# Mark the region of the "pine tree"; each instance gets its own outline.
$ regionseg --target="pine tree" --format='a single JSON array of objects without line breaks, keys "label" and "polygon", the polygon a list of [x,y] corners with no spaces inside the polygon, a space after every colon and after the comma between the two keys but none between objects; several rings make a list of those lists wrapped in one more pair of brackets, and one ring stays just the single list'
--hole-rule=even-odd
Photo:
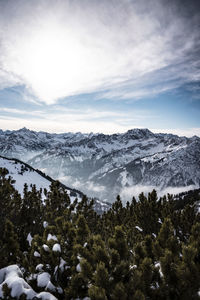
[{"label": "pine tree", "polygon": [[96,273],[94,275],[94,279],[95,285],[99,287],[104,289],[104,290],[108,292],[109,290],[109,277],[108,270],[106,268],[104,263],[100,262],[101,263],[97,264]]},{"label": "pine tree", "polygon": [[7,266],[10,264],[15,264],[20,262],[21,255],[19,247],[18,239],[16,234],[14,231],[14,227],[12,223],[7,219],[6,218],[5,224],[4,231],[0,241],[1,250],[0,253],[0,268],[2,268]]},{"label": "pine tree", "polygon": [[[8,176],[8,170],[4,168],[0,168],[0,201],[1,205],[0,214],[0,236],[2,236],[3,235],[5,223],[6,219],[13,221],[13,212],[19,212],[18,208],[13,204],[15,204],[14,199],[19,196],[18,195],[13,185],[16,181],[12,180],[10,176]],[[18,206],[18,202],[17,200],[17,204]]]},{"label": "pine tree", "polygon": [[80,215],[78,218],[78,219],[76,223],[77,228],[76,231],[76,243],[83,245],[84,245],[89,234],[89,229],[85,219],[83,215]]},{"label": "pine tree", "polygon": [[106,300],[108,299],[106,295],[105,289],[102,288],[97,286],[92,285],[89,289],[89,296],[91,300]]},{"label": "pine tree", "polygon": [[154,252],[157,257],[163,256],[164,250],[167,249],[171,251],[174,255],[175,256],[179,256],[180,250],[180,246],[176,236],[175,233],[171,220],[168,218],[166,218],[163,223],[157,238],[156,241],[154,248]]},{"label": "pine tree", "polygon": [[176,270],[177,268],[178,262],[176,258],[174,256],[173,252],[166,248],[164,251],[163,255],[160,259],[162,272],[164,276],[163,281],[164,279],[164,288],[163,286],[165,297],[171,299],[179,299],[179,293],[177,288],[178,286],[178,278]]},{"label": "pine tree", "polygon": [[50,187],[50,191],[47,193],[45,203],[45,217],[46,221],[53,224],[55,218],[62,216],[64,214],[66,207],[67,209],[70,205],[70,199],[65,189],[61,187],[61,185],[59,181],[53,181]]},{"label": "pine tree", "polygon": [[139,201],[134,207],[134,213],[136,221],[136,224],[143,229],[144,234],[148,234],[157,233],[159,229],[158,219],[159,217],[159,210],[160,202],[157,201],[157,194],[155,190],[153,190],[150,194],[149,192],[148,199],[142,192],[139,196]]},{"label": "pine tree", "polygon": [[111,248],[113,248],[117,250],[119,254],[121,259],[122,259],[128,255],[128,249],[126,240],[124,232],[122,228],[122,226],[116,226],[115,229],[114,237],[109,239],[109,243]]},{"label": "pine tree", "polygon": [[198,293],[200,286],[200,274],[199,270],[200,264],[196,263],[195,258],[195,257],[199,256],[198,250],[193,246],[192,245],[188,245],[183,248],[183,255],[182,260],[177,267],[177,274],[179,285],[178,283],[179,289],[179,294],[182,300],[191,299],[195,299]]},{"label": "pine tree", "polygon": [[116,284],[111,296],[111,299],[116,300],[126,300],[127,298],[127,290],[123,283],[121,282],[119,282]]},{"label": "pine tree", "polygon": [[134,294],[133,299],[136,300],[145,300],[145,296],[144,295],[140,290],[136,290],[136,292]]},{"label": "pine tree", "polygon": [[93,251],[94,259],[97,263],[102,262],[108,267],[109,265],[109,257],[107,253],[105,242],[102,239],[100,235],[97,235],[93,237]]}]

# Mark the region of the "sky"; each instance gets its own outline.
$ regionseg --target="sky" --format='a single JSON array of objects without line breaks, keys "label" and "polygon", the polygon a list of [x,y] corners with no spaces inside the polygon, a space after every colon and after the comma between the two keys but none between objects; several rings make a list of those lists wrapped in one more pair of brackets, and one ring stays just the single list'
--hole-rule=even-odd
[{"label": "sky", "polygon": [[160,0],[68,0],[0,0],[0,128],[4,130],[16,130],[23,127],[38,131],[59,132],[101,132],[106,133],[123,132],[133,128],[148,128],[154,132],[163,132],[189,136],[200,135],[200,0],[172,0],[168,1]]}]

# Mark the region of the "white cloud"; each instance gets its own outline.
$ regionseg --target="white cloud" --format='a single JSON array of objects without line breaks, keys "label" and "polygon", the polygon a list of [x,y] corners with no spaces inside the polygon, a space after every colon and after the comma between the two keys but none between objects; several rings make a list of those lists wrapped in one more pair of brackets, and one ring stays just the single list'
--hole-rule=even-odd
[{"label": "white cloud", "polygon": [[[199,59],[192,61],[192,52],[198,40],[198,32],[195,28],[196,19],[185,20],[173,7],[168,7],[160,1],[142,1],[138,2],[125,0],[121,1],[94,1],[90,0],[84,1],[41,1],[9,0],[0,2],[0,88],[17,84],[25,84],[27,90],[40,100],[50,104],[56,102],[58,98],[89,92],[107,90],[106,97],[133,98],[140,98],[147,95],[159,93],[176,87],[189,80],[195,81],[199,79]],[[148,82],[154,85],[159,76],[160,70],[169,66],[174,66],[166,75],[159,87],[148,87]],[[177,79],[176,84],[168,84],[171,78]],[[127,80],[131,80],[130,84],[125,84],[124,89],[121,84],[127,83]],[[120,83],[120,89],[116,91],[116,88]],[[145,85],[142,81],[146,75]]]},{"label": "white cloud", "polygon": [[[139,124],[145,123],[149,119],[150,121],[158,117],[148,111],[143,111],[135,109],[129,112],[123,111],[110,111],[100,110],[94,108],[84,110],[82,109],[75,109],[57,106],[54,106],[49,109],[27,111],[19,109],[2,107],[0,109],[0,128],[4,130],[16,130],[25,126],[31,130],[51,132],[75,132],[80,131],[86,133],[92,132],[97,133],[111,134],[117,132],[122,133],[134,128],[145,128]],[[191,137],[195,135],[200,136],[200,128],[187,128],[183,129],[175,128],[153,128],[149,127],[150,130],[155,133],[169,133],[184,136]]]},{"label": "white cloud", "polygon": [[0,108],[0,112],[3,112],[11,114],[17,114],[24,115],[37,116],[39,117],[42,113],[42,111],[28,111],[20,109],[13,108],[1,107]]},{"label": "white cloud", "polygon": [[119,193],[123,201],[124,202],[131,201],[131,200],[133,196],[137,198],[138,197],[140,193],[148,194],[150,192],[154,189],[157,189],[153,186],[146,186],[140,185],[137,185],[129,187],[122,188],[122,189]]},{"label": "white cloud", "polygon": [[176,187],[169,187],[159,192],[159,196],[167,195],[168,193],[171,194],[175,195],[180,193],[189,191],[190,190],[198,189],[200,187],[197,185],[188,185],[190,186]]},{"label": "white cloud", "polygon": [[91,181],[86,181],[82,180],[82,181],[76,178],[75,180],[74,177],[70,176],[66,176],[62,175],[57,179],[59,180],[64,183],[64,184],[69,185],[74,188],[82,191],[88,195],[92,197],[92,196],[97,195],[98,195],[98,198],[105,190],[105,186],[100,185],[95,183],[95,184]]},{"label": "white cloud", "polygon": [[[25,118],[6,116],[1,115],[0,124],[0,128],[4,130],[10,129],[11,130],[16,130],[21,128],[25,126],[26,127],[33,130],[40,131],[42,130],[48,132],[77,132],[77,128],[81,128],[81,131],[86,133],[91,132],[102,132],[107,133],[120,132],[124,132],[124,126],[116,124],[115,120],[108,121],[102,120],[91,122],[86,119],[82,119],[78,116],[73,114],[71,115],[64,115],[59,117],[59,115],[55,116],[51,116],[42,118],[38,118],[38,115],[34,118],[27,117]],[[83,114],[82,117],[86,117]]]},{"label": "white cloud", "polygon": [[101,110],[97,108],[83,109],[82,108],[78,109],[68,108],[57,105],[48,107],[46,107],[40,110],[33,110],[27,111],[14,108],[0,107],[0,128],[14,130],[19,129],[25,126],[30,129],[38,131],[42,130],[49,132],[74,132],[81,131],[86,133],[91,132],[96,132],[107,133],[107,134],[126,131],[134,126],[138,128],[138,124],[151,117],[153,117],[149,111],[133,110],[129,112],[123,111],[117,111]]},{"label": "white cloud", "polygon": [[152,132],[157,133],[169,133],[177,135],[182,136],[190,137],[195,136],[195,135],[200,137],[200,128],[187,128],[183,129],[175,128],[176,129],[170,128],[172,129],[166,128],[168,129],[150,129]]},{"label": "white cloud", "polygon": [[123,188],[119,193],[121,197],[123,202],[126,203],[127,201],[131,201],[133,195],[137,200],[140,193],[141,194],[142,192],[146,195],[154,189],[158,192],[157,193],[158,197],[161,197],[165,195],[170,194],[175,195],[180,193],[185,192],[199,188],[199,186],[195,185],[184,186],[180,187],[168,187],[164,189],[161,190],[160,187],[156,186],[152,186],[136,185],[135,186]]}]

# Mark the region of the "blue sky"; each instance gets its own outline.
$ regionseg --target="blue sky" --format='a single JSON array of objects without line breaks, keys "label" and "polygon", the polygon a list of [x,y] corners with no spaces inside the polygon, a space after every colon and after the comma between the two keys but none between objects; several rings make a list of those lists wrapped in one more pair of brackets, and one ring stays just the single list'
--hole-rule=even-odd
[{"label": "blue sky", "polygon": [[200,135],[200,7],[198,1],[173,1],[169,2],[153,0],[145,1],[119,0],[111,1],[80,0],[72,1],[65,0],[53,1],[37,0],[33,2],[24,0],[6,1],[0,0],[0,129],[18,129],[24,127],[38,131],[61,132],[102,132],[106,133],[123,132],[132,128],[148,128],[155,132],[169,132],[187,136]]}]

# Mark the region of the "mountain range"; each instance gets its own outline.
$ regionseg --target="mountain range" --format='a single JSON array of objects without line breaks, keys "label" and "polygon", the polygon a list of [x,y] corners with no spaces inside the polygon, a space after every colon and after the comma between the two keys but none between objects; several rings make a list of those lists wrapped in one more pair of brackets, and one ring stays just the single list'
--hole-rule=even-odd
[{"label": "mountain range", "polygon": [[39,169],[43,172],[67,185],[82,191],[88,195],[112,202],[115,200],[117,194],[121,194],[123,200],[130,200],[132,196],[142,191],[150,191],[155,188],[161,193],[168,192],[177,193],[181,191],[200,187],[200,137],[194,136],[191,138],[176,136],[178,135],[160,133],[156,134],[147,129],[132,129],[124,133],[108,135],[102,134],[65,133],[59,134],[53,134],[45,132],[36,132],[23,128],[15,131],[0,131],[0,154],[6,157],[13,158],[17,158],[26,162],[33,167]]}]

